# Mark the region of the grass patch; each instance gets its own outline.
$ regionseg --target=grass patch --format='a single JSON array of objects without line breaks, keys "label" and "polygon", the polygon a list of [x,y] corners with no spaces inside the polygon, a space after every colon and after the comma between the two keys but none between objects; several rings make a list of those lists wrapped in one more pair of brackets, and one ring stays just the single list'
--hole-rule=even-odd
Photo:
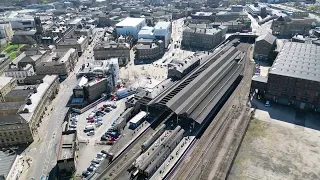
[{"label": "grass patch", "polygon": [[14,52],[10,54],[10,59],[12,60],[16,58],[18,54],[17,52]]},{"label": "grass patch", "polygon": [[266,129],[268,128],[268,124],[266,122],[256,119],[252,119],[249,127],[247,131],[245,136],[247,137],[251,137],[255,138],[256,137],[261,137],[265,135],[266,135]]},{"label": "grass patch", "polygon": [[19,47],[19,45],[17,44],[13,44],[15,45],[9,45],[5,50],[5,52],[9,54],[14,51],[16,51]]}]

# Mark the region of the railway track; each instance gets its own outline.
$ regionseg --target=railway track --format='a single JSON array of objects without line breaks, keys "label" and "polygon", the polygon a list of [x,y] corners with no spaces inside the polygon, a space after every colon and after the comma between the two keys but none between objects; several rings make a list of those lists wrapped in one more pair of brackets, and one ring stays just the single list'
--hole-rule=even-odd
[{"label": "railway track", "polygon": [[[124,151],[115,159],[112,162],[96,179],[105,179],[103,178],[110,179],[121,179],[121,176],[123,172],[127,171],[127,169],[131,166],[134,161],[141,153],[141,146],[143,142],[147,140],[149,136],[151,136],[154,131],[150,126],[143,134],[136,139],[133,143],[129,145],[127,149]],[[166,122],[173,114],[173,113],[169,114],[169,112],[164,112],[164,114],[159,117],[160,121],[162,118],[162,121],[160,122],[160,126]]]},{"label": "railway track", "polygon": [[[218,148],[221,144],[223,142],[223,138],[227,131],[233,123],[233,120],[239,116],[241,112],[245,105],[243,105],[243,100],[244,96],[247,96],[247,85],[251,78],[250,69],[250,66],[246,65],[251,62],[246,53],[245,59],[244,66],[244,77],[238,86],[216,116],[202,136],[197,142],[197,146],[191,154],[191,158],[182,162],[180,168],[177,168],[177,173],[167,179],[182,179],[180,180],[189,179],[204,179],[208,176],[210,169],[217,154]],[[241,44],[238,48],[239,50],[244,52],[248,51],[249,44]]]}]

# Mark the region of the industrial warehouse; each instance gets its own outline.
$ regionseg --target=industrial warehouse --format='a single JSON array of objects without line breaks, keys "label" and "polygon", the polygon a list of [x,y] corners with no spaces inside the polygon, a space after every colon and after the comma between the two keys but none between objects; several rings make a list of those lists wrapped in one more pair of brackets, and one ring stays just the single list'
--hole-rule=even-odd
[{"label": "industrial warehouse", "polygon": [[271,68],[268,77],[253,78],[252,88],[259,90],[259,94],[263,95],[268,100],[301,109],[307,109],[318,112],[320,111],[320,102],[319,100],[320,96],[318,88],[320,85],[320,64],[318,60],[320,53],[320,49],[317,45],[292,42],[286,42],[278,55]]}]

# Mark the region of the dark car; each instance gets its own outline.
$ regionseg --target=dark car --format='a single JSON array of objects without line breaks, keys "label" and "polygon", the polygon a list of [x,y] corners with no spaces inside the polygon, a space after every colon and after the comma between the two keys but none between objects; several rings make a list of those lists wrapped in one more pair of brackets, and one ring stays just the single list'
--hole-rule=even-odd
[{"label": "dark car", "polygon": [[87,177],[92,173],[88,171],[84,171],[82,174],[83,177]]},{"label": "dark car", "polygon": [[109,138],[104,135],[102,135],[100,141],[107,141],[108,139]]},{"label": "dark car", "polygon": [[108,154],[108,152],[104,150],[101,150],[101,153],[106,154]]}]

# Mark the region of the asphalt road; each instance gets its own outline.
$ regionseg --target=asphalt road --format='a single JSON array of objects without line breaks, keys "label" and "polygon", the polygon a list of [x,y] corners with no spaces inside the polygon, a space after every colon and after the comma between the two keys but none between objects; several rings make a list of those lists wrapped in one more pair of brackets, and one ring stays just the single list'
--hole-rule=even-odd
[{"label": "asphalt road", "polygon": [[[51,105],[55,109],[49,113],[48,119],[43,121],[40,128],[38,129],[40,141],[35,140],[35,142],[25,151],[24,155],[30,156],[34,160],[30,168],[26,173],[22,175],[23,179],[29,179],[33,178],[36,180],[40,179],[49,175],[50,171],[55,167],[59,148],[59,143],[61,136],[62,128],[62,124],[68,109],[66,105],[69,99],[72,94],[72,90],[77,83],[76,77],[74,73],[72,72],[67,79],[60,84],[59,92],[55,99],[52,101]],[[97,33],[91,45],[89,45],[87,49],[79,59],[77,64],[75,70],[79,69],[83,64],[94,60],[86,57],[93,57],[93,52],[94,42],[98,42],[98,38],[100,38],[104,33]]]}]

